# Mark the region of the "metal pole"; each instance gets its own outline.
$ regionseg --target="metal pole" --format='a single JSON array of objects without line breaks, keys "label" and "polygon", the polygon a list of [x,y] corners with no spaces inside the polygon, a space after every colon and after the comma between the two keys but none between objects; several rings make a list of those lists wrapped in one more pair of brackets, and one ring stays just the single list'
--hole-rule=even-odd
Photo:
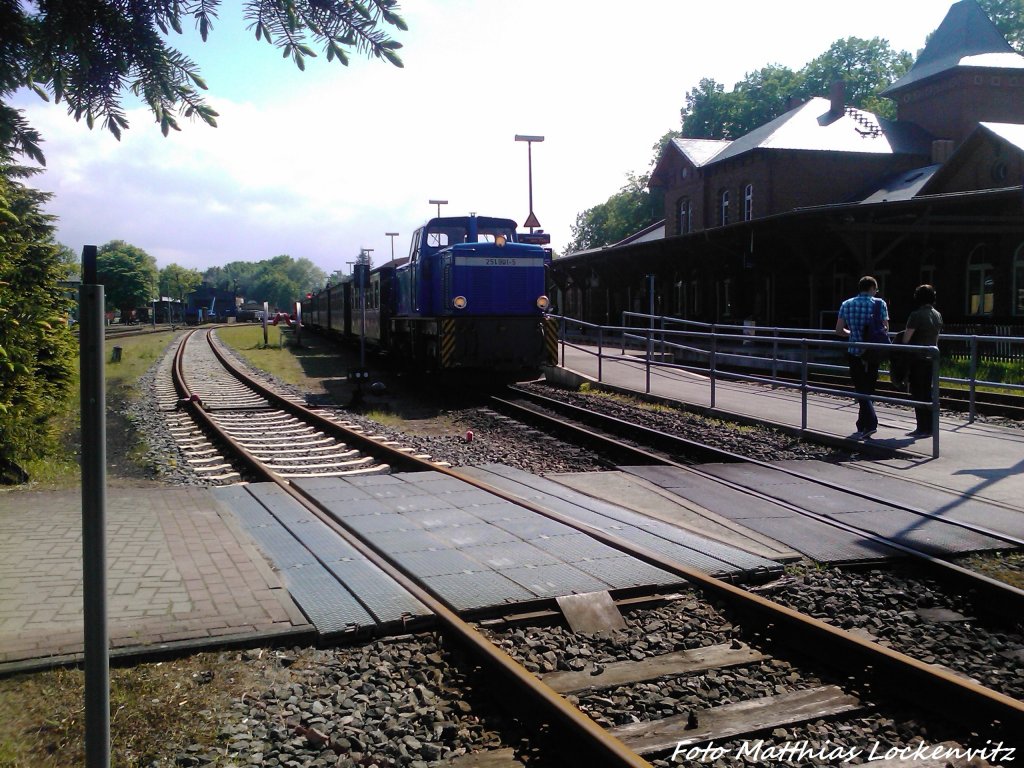
[{"label": "metal pole", "polygon": [[566,336],[566,319],[563,315],[560,319],[561,354],[561,367],[565,368],[565,358]]},{"label": "metal pole", "polygon": [[646,367],[646,393],[650,395],[651,389],[651,362],[653,339],[653,330],[649,327],[647,330],[647,342]]},{"label": "metal pole", "polygon": [[84,640],[85,672],[85,736],[87,768],[109,768],[110,758],[109,665],[106,584],[106,552],[105,529],[106,483],[104,341],[104,287],[97,283],[97,246],[84,246],[83,251],[83,283],[80,288],[80,383],[82,446],[82,516]]},{"label": "metal pole", "polygon": [[976,417],[976,406],[975,402],[976,390],[976,379],[978,364],[978,359],[977,336],[972,336],[970,342],[969,392],[969,423],[973,423]]},{"label": "metal pole", "polygon": [[269,304],[265,301],[263,304],[263,321],[262,323],[263,329],[264,347],[269,346],[268,337],[268,326]]},{"label": "metal pole", "polygon": [[[940,361],[937,349],[932,359],[932,381],[931,392],[932,408],[931,419],[933,443],[932,448],[932,457],[935,459],[939,458],[940,452],[940,427],[939,395]],[[973,388],[972,391],[972,411],[971,418],[973,421]],[[973,376],[972,378],[972,388],[973,386]]]},{"label": "metal pole", "polygon": [[[528,176],[529,198],[529,210],[532,216],[534,210],[533,208],[532,185],[532,142],[528,140]],[[534,227],[530,226],[530,232],[534,233]]]},{"label": "metal pole", "polygon": [[710,350],[709,361],[710,389],[710,408],[714,409],[716,406],[716,387],[717,339],[715,326],[712,323],[711,330]]},{"label": "metal pole", "polygon": [[778,370],[777,366],[778,362],[778,328],[773,328],[773,340],[772,363],[772,379],[774,383],[778,378]]},{"label": "metal pole", "polygon": [[807,339],[801,339],[801,430],[806,431],[807,427],[808,395],[808,366],[809,352]]}]

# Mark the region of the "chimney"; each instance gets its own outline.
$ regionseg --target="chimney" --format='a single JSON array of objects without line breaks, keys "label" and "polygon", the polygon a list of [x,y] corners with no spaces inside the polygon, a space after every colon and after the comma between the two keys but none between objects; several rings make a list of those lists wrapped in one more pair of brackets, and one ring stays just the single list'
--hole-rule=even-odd
[{"label": "chimney", "polygon": [[845,110],[845,82],[841,79],[832,82],[830,89],[830,111],[833,116],[839,116],[843,114]]},{"label": "chimney", "polygon": [[932,141],[931,156],[931,160],[932,164],[941,164],[946,162],[953,153],[954,145],[954,141],[947,139],[941,139]]}]

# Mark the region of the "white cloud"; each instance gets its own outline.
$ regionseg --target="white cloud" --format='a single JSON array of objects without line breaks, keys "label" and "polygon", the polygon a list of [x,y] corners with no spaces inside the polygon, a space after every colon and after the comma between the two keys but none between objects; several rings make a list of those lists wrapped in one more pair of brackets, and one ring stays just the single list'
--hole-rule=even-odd
[{"label": "white cloud", "polygon": [[[130,112],[131,127],[120,142],[68,119],[61,107],[24,99],[29,119],[45,136],[48,170],[37,182],[56,195],[50,209],[60,217],[59,239],[72,247],[122,238],[149,251],[162,265],[172,262],[199,269],[233,260],[268,258],[281,253],[310,258],[328,272],[343,266],[363,247],[374,247],[377,263],[391,256],[386,231],[400,231],[395,255],[403,255],[412,229],[433,213],[428,198],[448,199],[447,213],[475,212],[524,220],[527,213],[526,145],[513,141],[515,133],[544,134],[547,141],[533,146],[535,211],[558,248],[565,246],[576,214],[620,189],[628,172],[645,170],[655,140],[677,126],[686,91],[706,75],[730,86],[748,71],[774,61],[798,68],[840,36],[888,37],[895,47],[916,50],[948,9],[948,0],[896,4],[865,0],[855,7],[800,0],[737,3],[729,8],[674,0],[648,0],[632,4],[534,0],[409,2],[403,10],[410,26],[401,70],[379,61],[354,61],[349,69],[314,60],[305,73],[224,31],[228,18],[215,30],[235,47],[191,50],[215,92],[209,99],[221,115],[217,130],[191,122],[165,140],[144,109]],[[265,100],[246,100],[256,79],[264,84]]]}]

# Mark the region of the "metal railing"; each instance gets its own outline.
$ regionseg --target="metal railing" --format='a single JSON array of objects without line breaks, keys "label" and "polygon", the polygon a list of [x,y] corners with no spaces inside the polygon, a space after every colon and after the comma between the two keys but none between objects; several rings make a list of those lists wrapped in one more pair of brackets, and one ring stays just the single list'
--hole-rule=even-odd
[{"label": "metal railing", "polygon": [[[868,353],[893,351],[892,344],[852,343],[836,339],[833,331],[785,328],[757,328],[755,333],[749,325],[704,324],[636,313],[624,313],[623,321],[638,318],[646,321],[646,326],[603,326],[559,315],[561,362],[564,368],[566,346],[597,356],[597,381],[603,382],[605,360],[638,363],[638,356],[627,354],[627,348],[642,350],[646,378],[645,393],[651,394],[651,369],[674,369],[707,377],[710,389],[710,408],[716,408],[718,381],[737,381],[799,390],[801,394],[801,431],[808,430],[808,395],[813,394],[852,397],[849,392],[808,383],[810,371],[847,372],[846,351],[853,347]],[[900,353],[931,360],[931,401],[917,401],[878,395],[853,394],[852,398],[929,409],[931,413],[933,458],[939,457],[939,350],[936,346],[900,345]],[[721,365],[738,363],[746,370],[764,368],[764,375],[724,370]],[[779,371],[799,373],[799,384],[780,378]],[[673,324],[685,324],[688,329],[671,328]],[[758,344],[772,351],[760,353]]]}]

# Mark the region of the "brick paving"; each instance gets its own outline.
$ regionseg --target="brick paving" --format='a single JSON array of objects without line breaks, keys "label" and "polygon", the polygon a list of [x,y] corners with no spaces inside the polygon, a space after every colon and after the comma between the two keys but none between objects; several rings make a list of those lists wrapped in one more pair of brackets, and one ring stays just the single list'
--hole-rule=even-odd
[{"label": "brick paving", "polygon": [[[275,572],[227,510],[205,488],[109,489],[107,503],[107,567],[110,646],[117,648],[311,629]],[[0,493],[0,663],[81,653],[83,644],[81,512],[80,492]]]}]

